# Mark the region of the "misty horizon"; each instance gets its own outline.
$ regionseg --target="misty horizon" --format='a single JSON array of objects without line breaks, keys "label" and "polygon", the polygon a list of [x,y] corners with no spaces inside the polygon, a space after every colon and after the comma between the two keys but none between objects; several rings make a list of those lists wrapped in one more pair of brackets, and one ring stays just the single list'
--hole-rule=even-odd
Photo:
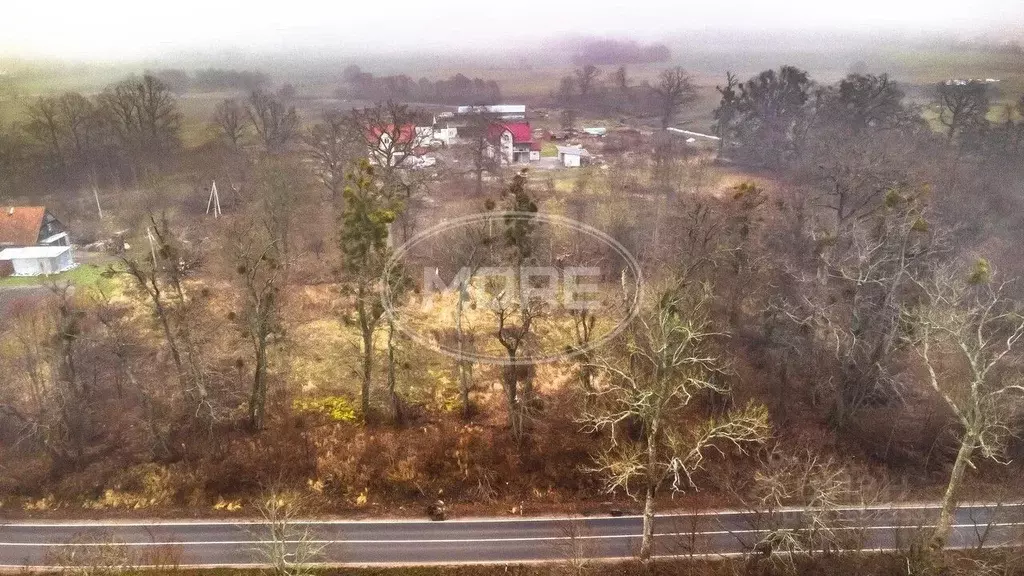
[{"label": "misty horizon", "polygon": [[260,1],[241,9],[186,0],[156,17],[134,9],[124,0],[108,0],[98,3],[58,6],[22,3],[7,9],[7,17],[0,24],[0,56],[114,63],[148,59],[217,58],[227,55],[257,57],[303,52],[314,58],[368,55],[410,55],[460,51],[445,58],[504,53],[514,62],[514,54],[557,50],[558,42],[576,37],[631,38],[644,43],[664,42],[677,52],[680,47],[733,50],[746,44],[752,49],[821,49],[879,42],[917,42],[925,40],[982,40],[992,42],[1021,41],[1024,11],[1012,0],[988,0],[982,3],[922,2],[893,3],[876,0],[854,6],[830,6],[824,9],[806,1],[778,4],[744,1],[725,12],[713,6],[674,7],[658,0],[630,4],[628,11],[613,2],[590,3],[585,10],[560,12],[534,1],[516,6],[512,13],[487,8],[443,7],[407,2],[393,4],[386,14],[367,7],[332,5],[306,0],[279,6]]}]

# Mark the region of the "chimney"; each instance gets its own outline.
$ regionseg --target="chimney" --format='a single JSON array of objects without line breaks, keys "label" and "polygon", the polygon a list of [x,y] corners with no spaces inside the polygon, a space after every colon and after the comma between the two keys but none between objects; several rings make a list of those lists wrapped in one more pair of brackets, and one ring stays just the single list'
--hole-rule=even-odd
[{"label": "chimney", "polygon": [[7,213],[8,216],[13,216],[15,211],[15,207],[12,206],[8,208]]}]

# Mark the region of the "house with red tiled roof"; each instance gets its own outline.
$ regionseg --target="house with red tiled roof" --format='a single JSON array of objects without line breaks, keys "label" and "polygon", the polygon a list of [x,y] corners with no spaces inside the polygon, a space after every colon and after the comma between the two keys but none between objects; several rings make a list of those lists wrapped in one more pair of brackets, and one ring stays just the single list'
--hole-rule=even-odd
[{"label": "house with red tiled roof", "polygon": [[431,140],[431,134],[425,134],[423,130],[412,124],[398,126],[392,125],[383,126],[370,126],[366,132],[366,139],[369,146],[370,161],[375,164],[380,165],[396,166],[402,163],[406,156],[420,156],[426,152],[426,148]]},{"label": "house with red tiled roof", "polygon": [[21,247],[40,245],[58,245],[67,246],[69,242],[67,233],[63,224],[50,212],[44,206],[5,206],[0,214],[0,248]]},{"label": "house with red tiled roof", "polygon": [[497,122],[490,125],[488,129],[488,140],[492,143],[491,155],[497,155],[504,163],[523,163],[539,158],[539,148],[534,146],[533,135],[529,122]]},{"label": "house with red tiled roof", "polygon": [[55,273],[74,267],[73,253],[65,226],[43,206],[5,206],[0,213],[0,275],[11,274],[28,276]]}]

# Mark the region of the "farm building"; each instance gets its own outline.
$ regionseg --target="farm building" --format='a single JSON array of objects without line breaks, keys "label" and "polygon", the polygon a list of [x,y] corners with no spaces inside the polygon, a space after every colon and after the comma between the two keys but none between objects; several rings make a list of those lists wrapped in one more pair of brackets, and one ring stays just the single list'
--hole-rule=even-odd
[{"label": "farm building", "polygon": [[526,115],[526,105],[516,105],[500,104],[498,105],[464,106],[459,106],[456,108],[455,115],[464,116],[472,114],[483,114],[499,118],[503,120],[518,120],[525,119]]},{"label": "farm building", "polygon": [[68,270],[75,266],[72,247],[65,245],[56,245],[52,246],[32,246],[17,248],[6,248],[0,251],[0,261],[10,262],[14,276],[34,276],[54,274]]},{"label": "farm building", "polygon": [[68,235],[62,223],[43,206],[24,206],[16,207],[5,207],[0,215],[0,248],[33,246],[38,245],[56,245],[65,246],[69,245]]},{"label": "farm building", "polygon": [[28,276],[55,273],[74,267],[73,251],[64,225],[43,206],[26,206],[24,207],[6,207],[0,214],[0,275],[11,274]]},{"label": "farm building", "polygon": [[557,146],[559,163],[566,167],[580,167],[581,165],[589,163],[591,156],[587,150],[578,146]]}]

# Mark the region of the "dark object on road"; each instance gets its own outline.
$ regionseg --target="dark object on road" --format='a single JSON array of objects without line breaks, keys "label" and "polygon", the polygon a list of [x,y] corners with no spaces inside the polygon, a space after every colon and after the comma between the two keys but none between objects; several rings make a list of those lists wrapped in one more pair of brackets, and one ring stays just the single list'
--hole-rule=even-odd
[{"label": "dark object on road", "polygon": [[443,500],[438,499],[427,507],[427,514],[430,519],[436,521],[442,521],[447,519],[447,508]]},{"label": "dark object on road", "polygon": [[612,508],[608,510],[608,515],[612,517],[620,517],[624,515],[624,511],[618,508]]}]

